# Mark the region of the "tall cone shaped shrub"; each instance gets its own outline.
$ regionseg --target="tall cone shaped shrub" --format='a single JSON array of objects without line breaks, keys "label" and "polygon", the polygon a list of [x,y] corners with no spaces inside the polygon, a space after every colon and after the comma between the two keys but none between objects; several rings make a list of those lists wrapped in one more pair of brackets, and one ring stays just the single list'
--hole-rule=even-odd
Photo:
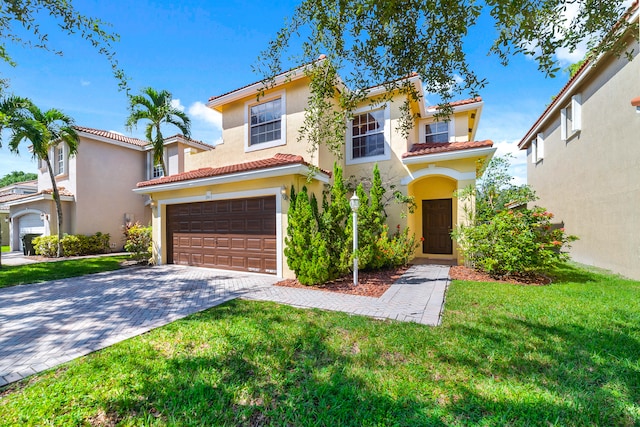
[{"label": "tall cone shaped shrub", "polygon": [[[298,195],[291,187],[285,254],[289,267],[294,271],[299,282],[308,285],[322,283],[348,274],[351,270],[353,258],[353,233],[348,191],[344,181],[342,171],[338,166],[334,164],[334,184],[323,197],[322,213],[319,213],[315,194],[309,195],[305,186]],[[355,191],[360,199],[360,205],[358,212],[359,249],[357,254],[360,268],[364,270],[372,270],[403,265],[409,261],[416,246],[415,237],[406,229],[401,232],[400,227],[393,236],[389,235],[384,208],[384,195],[386,191],[383,185],[377,164],[374,169],[371,189],[368,193],[360,182]]]},{"label": "tall cone shaped shrub", "polygon": [[[307,285],[322,283],[329,280],[329,271],[330,259],[326,243],[319,230],[317,213],[317,204],[314,197],[310,200],[305,186],[298,195],[292,187],[291,196],[291,204],[289,210],[287,235],[285,239],[286,247],[284,252],[289,266],[295,273],[300,282]],[[311,203],[316,203],[315,209]]]}]

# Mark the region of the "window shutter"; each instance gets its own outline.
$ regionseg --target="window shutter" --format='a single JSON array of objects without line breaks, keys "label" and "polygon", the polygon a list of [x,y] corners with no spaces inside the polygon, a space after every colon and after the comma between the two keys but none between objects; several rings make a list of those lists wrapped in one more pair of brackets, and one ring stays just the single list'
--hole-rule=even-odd
[{"label": "window shutter", "polygon": [[544,144],[543,133],[538,133],[537,135],[536,144],[537,152],[537,156],[536,156],[538,161],[543,159],[544,157]]},{"label": "window shutter", "polygon": [[537,143],[536,139],[533,139],[531,142],[531,163],[534,164],[537,162]]},{"label": "window shutter", "polygon": [[572,131],[577,131],[581,129],[581,94],[577,94],[572,97]]},{"label": "window shutter", "polygon": [[567,139],[568,132],[567,125],[567,111],[564,107],[561,111],[561,140],[566,141]]}]

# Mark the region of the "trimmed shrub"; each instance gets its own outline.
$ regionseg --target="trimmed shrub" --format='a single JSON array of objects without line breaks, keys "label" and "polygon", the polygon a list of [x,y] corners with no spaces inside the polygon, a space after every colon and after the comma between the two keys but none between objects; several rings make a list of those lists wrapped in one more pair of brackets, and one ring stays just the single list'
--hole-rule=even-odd
[{"label": "trimmed shrub", "polygon": [[531,210],[529,209],[503,211],[496,213],[491,220],[472,226],[463,226],[453,232],[453,236],[457,241],[466,261],[473,267],[482,270],[494,277],[499,277],[517,274],[526,274],[543,271],[556,264],[568,260],[570,256],[562,250],[570,247],[569,242],[576,241],[577,237],[566,234],[564,228],[555,228],[550,222],[554,215],[539,206]]},{"label": "trimmed shrub", "polygon": [[[89,236],[83,235],[64,235],[61,242],[65,256],[78,256],[108,253],[110,250],[109,243],[110,235],[99,232],[94,235]],[[36,254],[47,257],[57,257],[58,235],[51,236],[40,236],[33,239],[33,243]]]},{"label": "trimmed shrub", "polygon": [[[315,195],[308,196],[306,187],[298,194],[291,188],[285,253],[288,265],[295,273],[299,283],[310,285],[321,283],[344,276],[351,271],[353,263],[353,233],[351,211],[341,169],[334,165],[334,184],[323,196],[323,212],[319,214]],[[374,170],[371,189],[367,192],[361,183],[355,191],[360,199],[358,214],[359,247],[357,255],[360,270],[373,270],[404,265],[410,260],[417,245],[413,234],[410,235],[408,229],[401,231],[399,226],[395,235],[390,237],[385,221],[383,197],[386,191],[383,186],[377,164]]]},{"label": "trimmed shrub", "polygon": [[152,252],[152,227],[144,227],[139,223],[137,222],[133,224],[125,226],[124,229],[125,244],[124,248],[126,251],[131,253],[133,258],[139,261],[148,260],[151,258]]}]

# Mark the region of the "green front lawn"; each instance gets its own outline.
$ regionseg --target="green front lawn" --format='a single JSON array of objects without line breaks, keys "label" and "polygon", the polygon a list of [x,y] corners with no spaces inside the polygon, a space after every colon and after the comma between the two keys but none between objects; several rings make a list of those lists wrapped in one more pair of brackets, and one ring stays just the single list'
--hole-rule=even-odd
[{"label": "green front lawn", "polygon": [[376,320],[339,313],[297,309],[272,303],[236,301],[200,313],[83,358],[0,391],[0,423],[6,425],[177,425],[408,426],[443,425],[524,426],[585,425],[629,426],[640,424],[640,283],[568,267],[555,271],[560,280],[548,287],[520,286],[491,283],[453,282],[448,292],[443,325],[435,328],[415,324]]},{"label": "green front lawn", "polygon": [[10,246],[8,245],[4,246],[0,246],[0,251],[4,253],[5,252],[10,252]]},{"label": "green front lawn", "polygon": [[87,258],[50,262],[46,262],[17,266],[2,265],[0,268],[0,289],[6,287],[23,284],[35,283],[78,276],[105,271],[121,269],[120,262],[131,258],[128,256],[103,256],[105,257]]}]

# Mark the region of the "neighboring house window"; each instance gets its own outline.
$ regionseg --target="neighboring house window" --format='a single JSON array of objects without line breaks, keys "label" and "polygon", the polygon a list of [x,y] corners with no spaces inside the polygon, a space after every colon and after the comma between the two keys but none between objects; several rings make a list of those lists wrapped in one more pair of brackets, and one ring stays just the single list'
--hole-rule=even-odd
[{"label": "neighboring house window", "polygon": [[447,121],[441,122],[435,122],[425,125],[425,143],[445,143],[449,142],[449,125]]},{"label": "neighboring house window", "polygon": [[161,164],[160,164],[153,166],[152,174],[152,178],[159,178],[164,176],[164,171]]},{"label": "neighboring house window", "polygon": [[64,146],[59,146],[54,148],[53,153],[53,162],[52,166],[54,170],[55,175],[61,175],[65,173],[66,167],[64,148]]},{"label": "neighboring house window", "polygon": [[277,146],[286,144],[286,120],[285,107],[286,101],[284,92],[278,92],[274,97],[265,100],[259,103],[246,103],[245,117],[246,121],[246,136],[245,151],[253,151]]},{"label": "neighboring house window", "polygon": [[540,162],[544,157],[544,141],[542,133],[538,133],[536,139],[532,140],[531,145],[531,160],[534,164]]},{"label": "neighboring house window", "polygon": [[384,108],[380,108],[363,112],[355,113],[353,119],[349,124],[347,137],[348,163],[358,163],[382,160],[388,160],[390,157],[390,148],[389,144],[390,136],[389,107],[385,106]]},{"label": "neighboring house window", "polygon": [[581,98],[580,94],[575,94],[572,98],[570,103],[566,107],[561,110],[561,139],[565,141],[571,138],[581,130]]}]

